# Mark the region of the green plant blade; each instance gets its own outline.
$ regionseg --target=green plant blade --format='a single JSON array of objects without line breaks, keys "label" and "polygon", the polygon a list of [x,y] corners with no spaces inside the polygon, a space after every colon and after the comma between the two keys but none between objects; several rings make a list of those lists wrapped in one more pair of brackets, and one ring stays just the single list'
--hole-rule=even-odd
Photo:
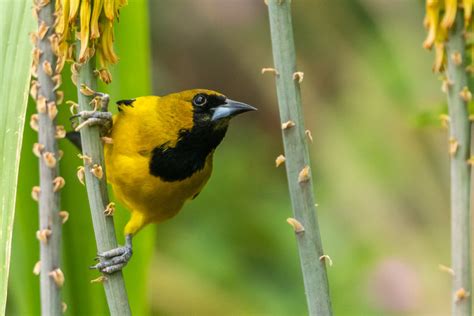
[{"label": "green plant blade", "polygon": [[33,20],[31,16],[31,1],[0,1],[0,101],[0,152],[1,159],[0,178],[0,310],[0,314],[4,314],[6,303],[10,257],[16,194],[20,154],[27,101],[31,59],[31,45],[28,38],[28,33],[33,29]]}]

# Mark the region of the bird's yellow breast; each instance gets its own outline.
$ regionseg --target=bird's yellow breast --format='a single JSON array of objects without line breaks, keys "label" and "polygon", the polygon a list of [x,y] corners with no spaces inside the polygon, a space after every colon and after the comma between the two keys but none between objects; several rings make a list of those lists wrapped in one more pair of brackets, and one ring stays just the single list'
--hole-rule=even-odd
[{"label": "bird's yellow breast", "polygon": [[[178,141],[180,131],[193,128],[192,106],[185,104],[173,104],[173,102],[165,102],[159,97],[142,97],[136,99],[131,106],[120,106],[121,112],[115,116],[111,133],[113,143],[105,145],[105,154],[107,177],[112,186],[117,199],[126,206],[132,213],[132,223],[134,217],[139,215],[141,222],[132,227],[126,228],[133,234],[143,226],[150,222],[158,222],[174,216],[182,207],[185,201],[192,198],[199,193],[210,177],[212,169],[212,151],[206,158],[204,167],[185,179],[174,181],[166,181],[161,178],[150,173],[150,162],[154,149],[164,144],[172,149]],[[179,106],[179,112],[174,108]]]}]

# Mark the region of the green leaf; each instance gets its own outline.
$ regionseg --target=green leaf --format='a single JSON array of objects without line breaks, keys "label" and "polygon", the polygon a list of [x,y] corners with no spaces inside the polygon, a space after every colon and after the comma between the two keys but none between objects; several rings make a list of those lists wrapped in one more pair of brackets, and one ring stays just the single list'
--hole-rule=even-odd
[{"label": "green leaf", "polygon": [[0,1],[0,135],[0,153],[1,157],[0,180],[0,305],[0,315],[5,313],[12,236],[20,154],[28,93],[31,59],[31,45],[27,34],[33,29],[33,20],[31,16],[31,1]]}]

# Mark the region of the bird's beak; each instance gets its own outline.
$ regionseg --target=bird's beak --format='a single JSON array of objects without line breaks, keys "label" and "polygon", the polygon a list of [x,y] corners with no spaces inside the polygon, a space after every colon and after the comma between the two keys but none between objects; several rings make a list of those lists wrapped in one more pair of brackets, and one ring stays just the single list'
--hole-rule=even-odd
[{"label": "bird's beak", "polygon": [[253,111],[257,110],[256,108],[247,104],[229,99],[226,99],[226,103],[215,108],[214,111],[213,115],[211,119],[212,122],[219,120],[223,118],[235,116],[235,115],[249,111]]}]

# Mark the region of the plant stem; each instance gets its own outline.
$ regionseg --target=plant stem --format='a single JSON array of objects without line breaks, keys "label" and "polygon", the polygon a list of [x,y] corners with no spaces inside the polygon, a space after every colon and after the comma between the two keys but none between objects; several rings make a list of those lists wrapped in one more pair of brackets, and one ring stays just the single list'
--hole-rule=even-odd
[{"label": "plant stem", "polygon": [[[49,28],[43,38],[38,38],[37,47],[41,53],[37,67],[38,83],[37,107],[38,111],[39,130],[38,142],[41,147],[39,151],[40,157],[39,161],[40,177],[39,210],[39,234],[44,236],[40,240],[40,258],[41,264],[40,279],[42,315],[62,315],[62,310],[60,292],[60,285],[56,284],[50,273],[60,267],[60,251],[61,245],[62,223],[59,213],[60,209],[60,194],[54,183],[59,178],[59,155],[56,137],[56,127],[55,114],[51,113],[56,110],[56,102],[55,83],[51,74],[46,66],[48,62],[53,71],[56,67],[56,59],[49,39],[54,33],[55,10],[53,1],[39,9],[38,20],[38,29],[43,23]],[[47,101],[41,101],[43,97]],[[49,229],[50,233],[45,234]]]},{"label": "plant stem", "polygon": [[[457,146],[457,150],[451,149],[451,235],[452,257],[452,268],[454,272],[452,292],[452,315],[471,315],[471,296],[460,298],[456,293],[461,289],[471,293],[471,231],[470,208],[470,184],[471,168],[467,161],[470,154],[470,128],[469,115],[466,98],[461,96],[463,89],[467,89],[468,83],[466,70],[465,53],[466,44],[464,38],[463,16],[458,12],[455,25],[451,31],[446,45],[447,57],[447,79],[451,84],[447,92],[448,105],[450,120],[450,138],[451,146]],[[456,56],[461,57],[461,64]]]},{"label": "plant stem", "polygon": [[[83,151],[83,155],[90,157],[92,162],[85,164],[85,177],[93,224],[98,251],[102,252],[118,247],[113,220],[112,216],[105,216],[104,211],[109,203],[103,151],[103,145],[100,138],[99,127],[95,126],[89,126],[80,130]],[[122,272],[120,271],[107,276],[104,285],[108,304],[111,315],[116,315],[125,316],[131,314],[126,290]],[[80,111],[92,110],[89,104],[92,98],[84,95],[79,91],[82,83],[96,91],[97,84],[97,80],[93,73],[95,66],[95,59],[93,58],[80,66],[78,85],[78,93],[79,107]],[[104,176],[100,179],[93,175],[91,171],[93,165],[97,164],[102,167]],[[80,43],[78,42],[78,53],[80,50]]]},{"label": "plant stem", "polygon": [[304,281],[308,307],[310,315],[332,315],[328,282],[324,260],[319,259],[324,255],[318,225],[311,177],[300,179],[300,173],[305,167],[309,167],[309,156],[305,133],[299,84],[293,77],[296,71],[295,50],[291,18],[291,0],[268,0],[268,4],[273,54],[276,71],[276,83],[281,122],[284,123],[290,121],[296,123],[294,127],[283,129],[282,133],[286,159],[285,163],[294,216],[304,227],[304,231],[296,231],[296,235]]}]

